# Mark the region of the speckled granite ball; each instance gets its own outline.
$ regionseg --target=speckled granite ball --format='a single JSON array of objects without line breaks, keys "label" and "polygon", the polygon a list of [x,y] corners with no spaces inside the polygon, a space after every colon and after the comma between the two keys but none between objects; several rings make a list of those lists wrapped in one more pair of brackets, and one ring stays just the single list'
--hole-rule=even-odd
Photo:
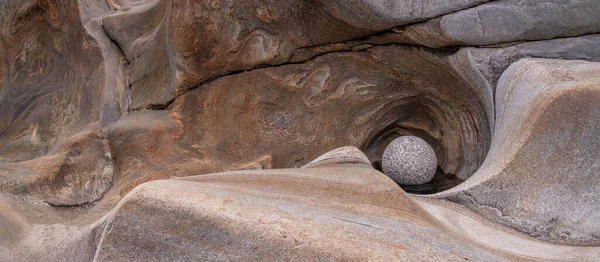
[{"label": "speckled granite ball", "polygon": [[437,170],[437,160],[434,149],[425,141],[419,137],[411,136],[403,136],[397,138],[390,143],[384,151],[382,162],[382,168],[384,173],[398,184],[405,185],[418,185],[426,183],[432,180]]}]

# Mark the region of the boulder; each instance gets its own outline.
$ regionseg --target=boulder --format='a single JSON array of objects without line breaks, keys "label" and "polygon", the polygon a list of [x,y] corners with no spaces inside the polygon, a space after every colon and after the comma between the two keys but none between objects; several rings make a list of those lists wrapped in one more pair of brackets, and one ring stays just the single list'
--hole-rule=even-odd
[{"label": "boulder", "polygon": [[437,160],[434,149],[422,139],[414,136],[403,136],[395,139],[387,146],[383,154],[382,161],[383,172],[398,184],[403,185],[419,185],[424,184],[432,180],[436,173],[437,169]]}]

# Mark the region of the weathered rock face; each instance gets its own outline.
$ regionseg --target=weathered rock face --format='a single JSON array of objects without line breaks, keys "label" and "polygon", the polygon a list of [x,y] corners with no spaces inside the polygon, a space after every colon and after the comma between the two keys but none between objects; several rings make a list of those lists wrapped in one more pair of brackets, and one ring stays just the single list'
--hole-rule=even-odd
[{"label": "weathered rock face", "polygon": [[134,1],[110,1],[117,12],[102,18],[103,26],[109,36],[120,45],[131,66],[132,109],[164,107],[179,95],[206,81],[227,73],[250,69],[259,66],[282,64],[289,62],[294,52],[300,48],[336,43],[358,38],[395,26],[419,21],[487,1],[483,0],[465,0],[455,1],[439,0],[422,3],[411,1],[355,1],[350,4],[345,1],[297,1],[293,0],[245,1],[170,1],[166,0]]},{"label": "weathered rock face", "polygon": [[[115,168],[117,177],[139,177],[161,173],[163,178],[187,174],[216,172],[249,167],[266,168],[299,167],[326,150],[346,145],[352,145],[372,151],[372,160],[380,159],[387,140],[401,133],[416,133],[435,146],[440,166],[445,172],[467,179],[484,159],[490,135],[483,105],[476,102],[467,104],[475,95],[460,77],[453,75],[447,60],[442,56],[412,48],[390,47],[376,47],[363,52],[324,55],[305,64],[276,67],[223,77],[178,98],[166,112],[134,112],[113,126],[109,134],[113,155],[117,160]],[[288,143],[285,147],[277,146],[282,143]]]},{"label": "weathered rock face", "polygon": [[[598,169],[600,129],[599,93],[600,57],[600,4],[593,1],[565,0],[513,1],[462,0],[396,1],[372,0],[283,0],[218,1],[166,0],[0,0],[0,261],[34,261],[199,260],[365,260],[561,260],[588,261],[600,258]],[[407,194],[379,171],[385,147],[398,136],[419,136],[433,147],[438,163],[433,182],[440,192],[427,197]]]},{"label": "weathered rock face", "polygon": [[2,50],[0,54],[2,61],[2,71],[0,85],[0,134],[0,162],[15,162],[27,160],[42,156],[50,152],[52,147],[63,142],[73,135],[93,125],[100,127],[110,124],[122,116],[127,107],[123,102],[123,85],[114,80],[118,75],[114,72],[116,68],[106,68],[106,66],[116,66],[102,56],[102,45],[88,34],[80,19],[77,2],[72,1],[9,1],[2,5]]},{"label": "weathered rock face", "polygon": [[69,140],[46,156],[31,160],[14,163],[6,163],[0,172],[1,181],[0,186],[5,193],[39,198],[49,204],[57,206],[74,206],[91,203],[99,200],[112,187],[113,175],[113,169],[107,142],[99,130],[93,130],[75,135]]},{"label": "weathered rock face", "polygon": [[11,1],[3,5],[2,20],[2,60],[3,72],[0,83],[0,162],[5,163],[0,170],[0,188],[4,193],[35,197],[53,205],[78,205],[99,200],[110,187],[113,179],[112,165],[104,135],[101,129],[113,123],[124,114],[127,107],[124,80],[120,71],[121,60],[118,55],[110,54],[105,42],[94,38],[93,23],[82,20],[77,3],[70,1]]},{"label": "weathered rock face", "polygon": [[600,135],[600,109],[597,103],[600,99],[600,63],[576,61],[571,62],[539,59],[524,59],[510,66],[500,80],[497,93],[498,124],[494,134],[493,143],[485,163],[470,180],[449,191],[440,194],[444,197],[464,204],[490,218],[542,239],[563,243],[596,245],[600,243],[600,216],[595,210],[600,203],[598,196],[600,188],[596,182],[600,173]]}]

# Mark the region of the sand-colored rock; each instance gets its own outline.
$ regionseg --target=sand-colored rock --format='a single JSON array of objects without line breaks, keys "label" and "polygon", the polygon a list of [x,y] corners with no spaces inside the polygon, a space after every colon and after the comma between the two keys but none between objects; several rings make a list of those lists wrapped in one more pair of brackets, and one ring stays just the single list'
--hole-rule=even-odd
[{"label": "sand-colored rock", "polygon": [[389,178],[365,164],[342,162],[325,166],[297,169],[241,171],[190,177],[180,179],[150,182],[136,188],[122,200],[108,220],[95,257],[96,261],[143,260],[207,260],[220,261],[243,260],[383,260],[409,261],[415,260],[472,260],[503,261],[512,256],[500,254],[447,232],[430,216],[416,204]]}]

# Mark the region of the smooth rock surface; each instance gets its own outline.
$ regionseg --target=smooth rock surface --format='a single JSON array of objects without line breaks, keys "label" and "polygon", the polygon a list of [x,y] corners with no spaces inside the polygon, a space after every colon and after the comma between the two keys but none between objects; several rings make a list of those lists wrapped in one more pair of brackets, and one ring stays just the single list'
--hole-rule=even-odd
[{"label": "smooth rock surface", "polygon": [[428,182],[432,180],[437,170],[437,160],[434,149],[425,141],[419,137],[411,136],[402,136],[393,140],[386,148],[383,154],[382,163],[383,172],[389,177],[397,183],[401,185],[420,185]]},{"label": "smooth rock surface", "polygon": [[600,63],[580,61],[568,61],[541,59],[523,59],[509,67],[500,80],[497,92],[497,125],[488,157],[480,169],[466,183],[432,197],[444,198],[465,205],[488,218],[547,241],[576,245],[600,245],[600,215],[597,211],[600,201],[600,186],[597,182],[600,171],[600,109]]},{"label": "smooth rock surface", "polygon": [[220,261],[243,260],[390,260],[400,261],[423,260],[443,260],[460,261],[465,260],[506,261],[517,258],[512,255],[492,250],[471,241],[458,234],[448,231],[414,202],[391,179],[362,163],[347,163],[344,159],[355,157],[357,151],[345,149],[350,155],[338,154],[340,162],[326,166],[296,169],[241,171],[190,177],[174,180],[154,181],[139,186],[125,197],[108,220],[95,257],[96,261],[143,260],[216,260]]},{"label": "smooth rock surface", "polygon": [[179,260],[197,260],[206,259],[224,261],[236,260],[291,259],[316,260],[362,260],[366,259],[412,261],[416,259],[462,261],[467,260],[503,261],[538,260],[585,261],[597,257],[600,253],[598,247],[578,247],[548,244],[489,223],[463,207],[450,203],[417,198],[416,202],[403,192],[391,179],[371,168],[356,148],[346,147],[325,154],[306,168],[294,169],[241,171],[190,177],[174,180],[155,181],[141,185],[128,194],[108,215],[98,218],[84,216],[65,225],[52,223],[60,220],[56,212],[30,205],[12,203],[0,197],[0,211],[0,221],[7,220],[18,229],[19,214],[30,217],[32,213],[43,214],[48,225],[24,226],[26,233],[13,232],[13,243],[7,243],[5,238],[0,238],[0,259],[4,261],[41,260],[66,261]]},{"label": "smooth rock surface", "polygon": [[[506,261],[524,260],[593,261],[600,257],[597,178],[600,156],[598,118],[598,64],[583,61],[517,60],[530,57],[599,61],[598,5],[595,1],[379,0],[253,0],[247,1],[195,0],[0,0],[0,261],[245,260],[309,260]],[[434,149],[440,167],[430,185],[445,192],[429,198],[407,195],[389,178],[372,168],[380,166],[385,147],[397,136],[421,136]]]},{"label": "smooth rock surface", "polygon": [[457,45],[474,46],[492,45],[520,41],[527,41],[586,35],[600,32],[600,17],[596,14],[600,13],[600,4],[592,0],[501,0],[494,1],[429,20],[426,22],[394,29],[392,34],[384,37],[392,39],[396,42],[417,44],[432,47],[437,47]]},{"label": "smooth rock surface", "polygon": [[456,66],[454,67],[460,67],[463,62],[470,63],[472,68],[479,72],[473,72],[469,74],[473,77],[483,76],[482,80],[486,82],[491,91],[495,92],[498,81],[505,70],[513,63],[523,58],[542,58],[572,60],[585,60],[589,61],[600,62],[600,49],[595,47],[600,45],[600,34],[593,34],[584,36],[571,38],[563,38],[548,40],[527,42],[503,47],[471,47],[463,48],[455,54],[451,59]]},{"label": "smooth rock surface", "polygon": [[[468,47],[462,48],[449,58],[453,67],[466,81],[471,83],[471,85],[480,87],[478,95],[483,98],[479,99],[484,102],[487,108],[492,110],[487,113],[490,119],[495,119],[495,108],[494,104],[496,88],[499,79],[503,72],[513,63],[523,58],[546,58],[572,60],[585,60],[589,61],[600,62],[600,35],[596,34],[578,37],[526,42],[507,46],[491,47]],[[490,121],[493,127],[494,121]]]}]

